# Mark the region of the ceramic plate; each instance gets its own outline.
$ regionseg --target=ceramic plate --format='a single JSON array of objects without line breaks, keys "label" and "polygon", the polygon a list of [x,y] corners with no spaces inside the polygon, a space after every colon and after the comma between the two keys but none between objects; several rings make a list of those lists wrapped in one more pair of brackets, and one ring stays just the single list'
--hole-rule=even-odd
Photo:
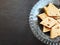
[{"label": "ceramic plate", "polygon": [[42,8],[50,3],[54,3],[55,5],[59,7],[60,5],[60,0],[41,0],[37,2],[33,7],[30,13],[29,19],[29,23],[32,31],[34,35],[35,37],[36,35],[36,39],[37,38],[41,41],[46,44],[53,45],[60,45],[60,37],[54,38],[56,39],[51,39],[49,36],[49,34],[46,34],[42,32],[42,26],[38,24],[38,20],[37,15],[41,13],[42,12]]}]

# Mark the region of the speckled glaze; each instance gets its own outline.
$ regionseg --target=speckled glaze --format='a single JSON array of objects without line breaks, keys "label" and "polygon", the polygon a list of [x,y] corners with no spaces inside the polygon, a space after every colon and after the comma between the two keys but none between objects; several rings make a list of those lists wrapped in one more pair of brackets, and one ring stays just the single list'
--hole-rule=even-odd
[{"label": "speckled glaze", "polygon": [[42,27],[39,27],[38,23],[38,19],[37,16],[39,13],[39,9],[43,8],[44,6],[50,3],[53,3],[59,6],[60,5],[59,1],[60,2],[59,0],[41,0],[37,2],[33,7],[30,13],[29,19],[29,23],[32,31],[35,36],[41,41],[46,44],[51,45],[60,45],[60,37],[58,37],[55,39],[53,39],[49,38],[49,36],[43,33],[40,28]]}]

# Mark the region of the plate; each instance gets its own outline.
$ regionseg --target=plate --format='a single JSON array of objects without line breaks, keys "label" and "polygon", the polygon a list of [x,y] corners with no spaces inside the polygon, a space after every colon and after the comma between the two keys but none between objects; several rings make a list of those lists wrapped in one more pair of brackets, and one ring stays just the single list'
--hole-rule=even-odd
[{"label": "plate", "polygon": [[33,7],[30,13],[29,17],[29,21],[30,27],[35,37],[41,41],[46,44],[53,45],[60,45],[60,37],[54,38],[56,39],[52,39],[48,36],[50,35],[48,35],[44,33],[43,33],[41,29],[42,29],[42,28],[41,24],[39,27],[37,15],[41,13],[41,10],[42,8],[50,3],[52,3],[56,5],[58,7],[60,7],[60,0],[41,0],[37,2]]}]

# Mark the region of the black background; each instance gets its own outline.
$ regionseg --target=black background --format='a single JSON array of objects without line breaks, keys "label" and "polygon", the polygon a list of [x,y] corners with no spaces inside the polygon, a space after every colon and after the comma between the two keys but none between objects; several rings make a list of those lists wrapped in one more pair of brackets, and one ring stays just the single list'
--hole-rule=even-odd
[{"label": "black background", "polygon": [[31,10],[33,6],[38,0],[0,0],[0,45],[46,45],[44,44],[35,37],[34,36],[31,31],[30,27],[29,26],[28,19],[30,11]]}]

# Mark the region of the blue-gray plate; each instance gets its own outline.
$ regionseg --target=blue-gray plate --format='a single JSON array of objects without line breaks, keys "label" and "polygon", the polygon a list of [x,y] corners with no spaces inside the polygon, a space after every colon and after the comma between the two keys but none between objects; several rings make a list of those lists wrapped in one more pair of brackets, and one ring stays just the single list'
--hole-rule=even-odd
[{"label": "blue-gray plate", "polygon": [[[48,33],[46,34],[42,32],[42,26],[37,23],[39,22],[37,16],[37,15],[41,13],[42,10],[41,9],[48,4],[51,3],[55,4],[57,7],[60,7],[60,0],[41,0],[37,2],[33,7],[30,13],[29,19],[29,23],[32,31],[34,35],[35,36],[37,36],[35,37],[44,43],[50,45],[60,45],[60,37],[59,37],[52,39],[49,37]],[[47,23],[48,23],[48,22],[47,21]]]}]

